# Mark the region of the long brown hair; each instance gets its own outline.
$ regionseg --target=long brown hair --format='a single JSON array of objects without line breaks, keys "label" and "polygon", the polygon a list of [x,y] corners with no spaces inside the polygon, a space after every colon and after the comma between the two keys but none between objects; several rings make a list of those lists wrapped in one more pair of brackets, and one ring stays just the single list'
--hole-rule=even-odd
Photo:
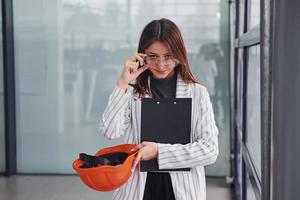
[{"label": "long brown hair", "polygon": [[[147,24],[143,30],[139,41],[138,50],[139,53],[145,53],[145,49],[147,49],[153,42],[158,41],[163,43],[169,47],[173,54],[175,58],[179,60],[179,64],[176,67],[176,69],[179,73],[184,81],[188,83],[199,83],[196,79],[192,74],[188,63],[187,54],[183,39],[181,33],[179,29],[175,23],[168,19],[163,18],[158,20],[154,20]],[[140,97],[150,93],[149,90],[147,80],[149,73],[149,69],[148,69],[140,75],[136,80],[134,87],[135,89],[135,93],[138,93]]]}]

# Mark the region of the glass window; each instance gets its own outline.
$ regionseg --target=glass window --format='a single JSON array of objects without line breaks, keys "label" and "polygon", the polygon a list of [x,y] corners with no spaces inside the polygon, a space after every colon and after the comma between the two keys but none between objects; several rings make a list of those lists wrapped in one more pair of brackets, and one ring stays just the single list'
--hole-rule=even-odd
[{"label": "glass window", "polygon": [[0,25],[1,23],[0,30],[0,173],[3,172],[5,172],[5,164],[6,166],[5,159],[6,159],[5,154],[5,118],[4,113],[5,115],[4,104],[4,94],[3,75],[3,54],[2,50],[3,50],[2,46],[3,42],[2,35],[2,4],[0,4]]},{"label": "glass window", "polygon": [[261,176],[261,101],[260,84],[261,86],[260,77],[260,45],[255,45],[257,46],[250,47],[248,50],[247,76],[247,109],[246,114],[247,112],[246,121],[246,144],[250,154],[252,160],[255,166],[254,166],[260,178]]},{"label": "glass window", "polygon": [[102,113],[107,103],[109,95],[115,86],[125,60],[137,51],[137,44],[143,27],[152,20],[164,17],[169,18],[177,23],[182,31],[187,48],[191,67],[196,76],[208,87],[214,107],[217,123],[220,129],[220,154],[217,164],[208,169],[208,174],[225,176],[229,174],[229,141],[228,80],[228,18],[228,3],[217,0],[208,2],[203,0],[176,1],[172,0],[163,1],[121,0],[114,1],[106,0],[99,1],[93,0],[69,0],[43,1],[29,0],[25,2],[21,0],[14,0],[14,9],[15,51],[16,77],[17,121],[17,156],[18,172],[27,173],[74,173],[70,163],[77,157],[79,152],[94,153],[101,148],[119,143],[124,140],[108,141],[98,133],[98,124]]},{"label": "glass window", "polygon": [[242,127],[244,126],[243,123],[243,114],[244,110],[243,108],[244,98],[243,100],[244,92],[244,73],[245,69],[244,62],[244,56],[243,58],[244,52],[244,48],[239,48],[238,51],[238,61],[237,66],[238,64],[237,71],[237,81],[236,79],[237,85],[237,118],[238,128],[241,132],[243,131]]},{"label": "glass window", "polygon": [[240,35],[244,34],[245,18],[246,20],[245,16],[246,0],[241,0],[239,1],[238,2],[238,12],[240,13],[237,13],[237,19],[239,24],[238,25],[238,36],[242,36]]},{"label": "glass window", "polygon": [[260,24],[260,0],[250,0],[250,14],[249,12],[250,17],[249,20],[250,18],[249,25],[249,29],[251,29],[257,25]]},{"label": "glass window", "polygon": [[252,185],[252,184],[255,180],[254,181],[254,177],[253,177],[246,172],[246,191],[247,189],[246,194],[246,200],[257,200],[254,189]]}]

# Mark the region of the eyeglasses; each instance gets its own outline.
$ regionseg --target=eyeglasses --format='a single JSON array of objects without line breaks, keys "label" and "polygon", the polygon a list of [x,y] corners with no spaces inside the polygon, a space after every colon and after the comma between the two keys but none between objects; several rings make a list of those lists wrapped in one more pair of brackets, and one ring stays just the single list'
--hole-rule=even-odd
[{"label": "eyeglasses", "polygon": [[176,65],[179,61],[176,59],[171,55],[166,55],[162,58],[154,54],[147,54],[146,58],[145,59],[146,63],[148,63],[150,65],[165,65],[169,66],[172,65]]}]

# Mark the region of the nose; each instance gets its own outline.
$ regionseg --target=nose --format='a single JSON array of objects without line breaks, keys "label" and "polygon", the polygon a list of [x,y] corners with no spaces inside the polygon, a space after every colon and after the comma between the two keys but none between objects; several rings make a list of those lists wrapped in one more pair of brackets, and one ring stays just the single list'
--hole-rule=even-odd
[{"label": "nose", "polygon": [[160,68],[162,68],[166,67],[167,64],[165,60],[163,59],[159,59],[157,62],[157,66]]}]

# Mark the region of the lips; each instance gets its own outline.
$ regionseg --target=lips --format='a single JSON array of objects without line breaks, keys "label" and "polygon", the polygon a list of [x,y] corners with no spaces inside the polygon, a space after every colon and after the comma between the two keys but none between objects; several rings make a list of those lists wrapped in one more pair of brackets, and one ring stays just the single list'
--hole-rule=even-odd
[{"label": "lips", "polygon": [[164,73],[168,71],[166,70],[159,70],[155,69],[155,71],[159,73]]}]

